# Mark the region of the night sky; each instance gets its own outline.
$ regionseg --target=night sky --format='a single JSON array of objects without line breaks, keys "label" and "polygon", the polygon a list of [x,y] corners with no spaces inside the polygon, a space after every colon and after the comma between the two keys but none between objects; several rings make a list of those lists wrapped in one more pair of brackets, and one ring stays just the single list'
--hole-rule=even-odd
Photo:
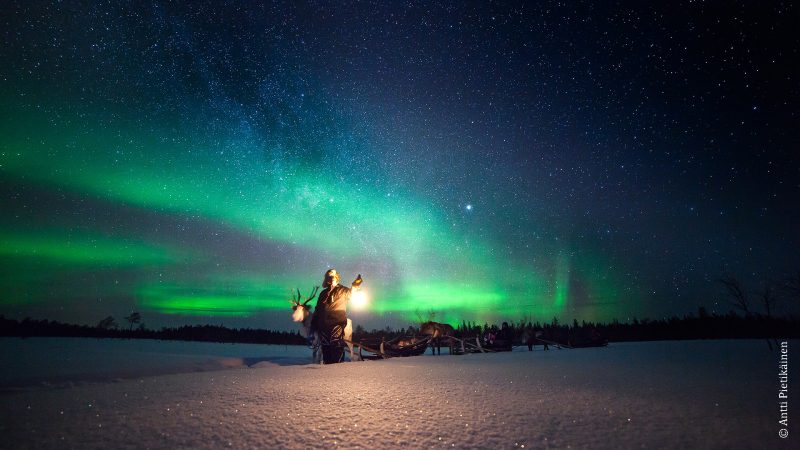
[{"label": "night sky", "polygon": [[291,330],[290,288],[308,292],[330,266],[339,269],[346,284],[361,272],[370,301],[367,310],[352,312],[354,321],[370,328],[405,326],[433,312],[440,321],[597,320],[659,318],[696,312],[699,305],[722,314],[731,310],[716,280],[726,272],[738,276],[752,289],[800,268],[800,120],[800,13],[788,2],[620,2],[430,3],[236,2],[51,2],[16,0],[3,3],[0,78],[0,313],[13,318],[31,317],[92,324],[111,314],[119,319],[137,309],[148,327],[201,323]]}]

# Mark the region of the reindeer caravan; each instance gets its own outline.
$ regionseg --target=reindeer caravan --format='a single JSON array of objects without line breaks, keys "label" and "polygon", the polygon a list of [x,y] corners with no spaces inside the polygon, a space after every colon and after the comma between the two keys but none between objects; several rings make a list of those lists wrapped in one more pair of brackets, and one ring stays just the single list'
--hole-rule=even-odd
[{"label": "reindeer caravan", "polygon": [[330,364],[344,361],[344,348],[348,351],[351,361],[355,361],[403,356],[415,356],[424,353],[432,336],[399,338],[391,341],[371,342],[353,342],[352,337],[353,328],[351,319],[347,318],[340,334],[337,329],[332,330],[326,327],[324,319],[320,319],[323,309],[325,302],[321,300],[317,302],[315,313],[311,311],[309,304],[317,294],[320,287],[316,286],[308,297],[303,299],[302,294],[297,289],[297,297],[292,299],[293,321],[301,324],[300,334],[308,340],[309,345],[312,349],[312,360],[314,364]]},{"label": "reindeer caravan", "polygon": [[[419,336],[405,336],[388,341],[380,340],[364,340],[356,343],[352,339],[353,328],[351,319],[346,317],[346,305],[351,295],[359,290],[363,280],[359,274],[349,288],[339,284],[339,274],[334,268],[326,272],[323,284],[324,288],[320,293],[319,286],[315,286],[310,295],[304,299],[298,288],[296,298],[292,298],[293,321],[300,324],[300,334],[307,339],[312,350],[312,362],[328,364],[343,362],[346,347],[352,361],[422,355],[430,345],[432,352],[441,354],[442,345],[450,346],[450,354],[493,351],[482,347],[479,339],[475,338],[475,342],[455,338],[453,326],[430,321],[421,324]],[[309,305],[319,293],[313,313]]]},{"label": "reindeer caravan", "polygon": [[347,350],[350,356],[350,361],[359,361],[367,359],[384,359],[394,357],[404,357],[422,355],[427,349],[429,344],[433,344],[432,349],[438,347],[441,351],[441,342],[451,335],[453,330],[450,325],[429,322],[423,325],[421,330],[422,336],[406,336],[387,341],[366,340],[358,342],[352,340],[353,327],[350,318],[346,319],[346,324],[340,337],[334,337],[328,332],[315,328],[315,315],[308,304],[316,297],[319,287],[315,286],[310,295],[304,299],[298,288],[296,298],[292,298],[293,321],[300,324],[300,334],[307,339],[312,351],[312,360],[314,364],[329,364],[344,361],[344,355],[326,359],[324,347],[336,347]]}]

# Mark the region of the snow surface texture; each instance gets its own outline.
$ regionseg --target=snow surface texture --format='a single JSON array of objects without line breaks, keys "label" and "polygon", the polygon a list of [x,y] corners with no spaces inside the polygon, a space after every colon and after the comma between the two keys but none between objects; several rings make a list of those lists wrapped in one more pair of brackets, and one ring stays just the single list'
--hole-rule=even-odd
[{"label": "snow surface texture", "polygon": [[[617,448],[790,448],[796,440],[790,423],[790,439],[779,439],[777,392],[778,353],[769,351],[765,341],[696,341],[611,344],[608,348],[597,348],[489,354],[426,356],[323,366],[283,364],[306,357],[307,348],[288,348],[285,355],[270,356],[278,349],[266,346],[221,345],[220,349],[193,343],[148,343],[172,347],[168,355],[181,350],[198,358],[200,350],[213,351],[228,348],[227,358],[247,354],[252,365],[218,371],[162,375],[76,385],[66,388],[34,388],[0,393],[0,434],[3,447],[70,448],[221,448],[309,448],[342,446],[352,448],[537,448],[548,447]],[[800,342],[790,341],[790,353]],[[289,353],[293,350],[300,352],[294,360]]]}]

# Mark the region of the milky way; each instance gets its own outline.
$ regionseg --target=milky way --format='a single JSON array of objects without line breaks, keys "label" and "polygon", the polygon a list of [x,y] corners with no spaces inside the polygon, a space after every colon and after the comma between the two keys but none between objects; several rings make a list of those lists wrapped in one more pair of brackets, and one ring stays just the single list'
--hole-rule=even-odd
[{"label": "milky way", "polygon": [[656,6],[627,1],[612,7],[554,2],[486,4],[378,2],[374,3],[122,2],[77,3],[13,1],[3,9],[0,193],[4,203],[0,229],[0,313],[10,317],[35,317],[89,323],[139,310],[149,326],[192,322],[288,329],[290,289],[311,290],[328,267],[338,268],[347,282],[361,272],[370,301],[367,311],[353,311],[353,318],[369,327],[404,326],[423,316],[450,322],[513,320],[624,320],[692,313],[700,306],[722,314],[730,309],[715,280],[726,273],[736,274],[752,287],[800,268],[798,232],[800,180],[797,9],[788,4],[714,5],[684,1]]}]

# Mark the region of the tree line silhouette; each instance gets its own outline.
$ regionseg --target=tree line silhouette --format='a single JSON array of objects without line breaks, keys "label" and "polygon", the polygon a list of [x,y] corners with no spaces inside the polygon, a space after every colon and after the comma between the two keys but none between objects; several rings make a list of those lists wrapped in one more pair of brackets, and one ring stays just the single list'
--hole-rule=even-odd
[{"label": "tree line silhouette", "polygon": [[[128,329],[118,327],[115,320],[110,316],[102,320],[95,326],[69,324],[52,321],[26,318],[21,321],[6,318],[0,314],[0,336],[10,336],[31,337],[36,336],[148,339],[199,341],[214,342],[229,342],[292,345],[306,344],[306,340],[296,332],[279,331],[245,328],[229,328],[219,325],[192,325],[154,330],[147,329],[141,321],[141,315],[137,321],[130,321]],[[136,329],[132,328],[135,323],[140,324]]]},{"label": "tree line silhouette", "polygon": [[[611,342],[670,340],[783,338],[787,339],[800,338],[800,321],[794,318],[779,318],[760,315],[744,317],[731,312],[725,315],[709,314],[701,306],[697,315],[675,316],[660,320],[638,319],[623,323],[615,319],[609,323],[600,323],[574,320],[571,324],[561,324],[556,317],[548,323],[523,320],[508,324],[515,339],[515,345],[520,345],[522,337],[527,330],[541,331],[543,339],[573,346],[580,346],[588,343],[598,336]],[[354,340],[365,339],[389,339],[401,336],[415,335],[419,334],[419,328],[414,326],[395,330],[390,328],[368,331],[357,325],[354,334]],[[462,339],[485,335],[500,328],[497,324],[485,323],[481,325],[471,322],[463,321],[456,327],[455,336]]]},{"label": "tree line silhouette", "polygon": [[[518,343],[526,329],[541,331],[543,338],[565,344],[579,346],[591,336],[598,335],[611,342],[666,340],[753,338],[800,338],[800,321],[794,318],[779,318],[762,315],[754,316],[740,316],[731,311],[726,315],[708,314],[702,306],[696,314],[657,320],[645,319],[622,323],[616,320],[609,323],[599,323],[574,320],[571,324],[562,324],[554,317],[548,324],[537,321],[521,321],[508,324]],[[115,327],[108,317],[95,326],[69,324],[53,321],[26,318],[21,321],[6,318],[0,315],[0,336],[31,337],[35,336],[150,339],[295,345],[306,345],[308,340],[295,331],[280,331],[245,328],[229,328],[219,325],[192,325],[154,330],[148,329],[141,323],[135,329],[132,322],[128,328]],[[368,339],[392,339],[396,337],[419,334],[419,328],[413,325],[396,329],[389,327],[368,331],[358,324],[354,332],[353,340]],[[498,325],[485,323],[480,325],[473,322],[462,321],[456,328],[456,337],[467,338],[485,335]]]},{"label": "tree line silhouette", "polygon": [[[800,338],[800,319],[796,316],[785,315],[779,318],[776,313],[783,304],[800,306],[800,272],[779,282],[768,281],[757,291],[748,290],[736,277],[725,275],[718,280],[724,294],[734,309],[723,315],[708,312],[704,307],[699,307],[696,315],[675,316],[656,320],[645,319],[622,323],[615,319],[608,324],[573,320],[572,324],[561,324],[556,317],[548,323],[529,320],[520,320],[508,324],[518,345],[525,332],[540,331],[544,339],[564,344],[578,346],[598,337],[611,342],[662,340],[754,338]],[[112,338],[129,338],[294,345],[305,345],[308,341],[296,331],[279,331],[245,328],[228,328],[221,325],[192,325],[156,330],[147,329],[140,313],[134,311],[123,319],[127,322],[127,329],[119,325],[112,315],[103,319],[95,326],[69,324],[52,321],[27,318],[19,321],[0,316],[0,336],[46,336]],[[354,331],[353,340],[391,338],[419,334],[418,325],[395,329],[390,327],[368,331],[358,324]],[[484,335],[498,328],[497,324],[479,324],[463,321],[456,328],[456,337],[467,338]],[[435,319],[435,313],[431,312],[425,320],[418,314],[418,323]]]}]

